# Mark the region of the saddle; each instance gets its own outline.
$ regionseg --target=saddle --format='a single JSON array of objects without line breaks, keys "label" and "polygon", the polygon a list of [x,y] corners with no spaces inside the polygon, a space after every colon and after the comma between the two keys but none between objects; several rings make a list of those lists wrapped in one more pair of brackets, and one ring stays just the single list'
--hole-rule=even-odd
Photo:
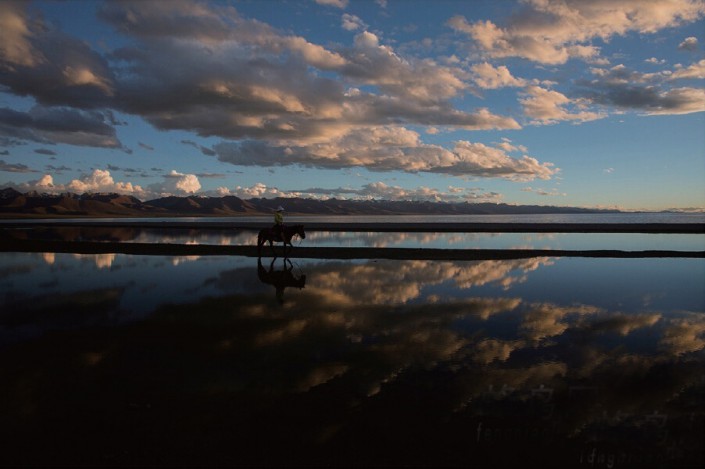
[{"label": "saddle", "polygon": [[284,242],[283,235],[283,227],[279,228],[275,225],[270,230],[272,240],[278,242]]}]

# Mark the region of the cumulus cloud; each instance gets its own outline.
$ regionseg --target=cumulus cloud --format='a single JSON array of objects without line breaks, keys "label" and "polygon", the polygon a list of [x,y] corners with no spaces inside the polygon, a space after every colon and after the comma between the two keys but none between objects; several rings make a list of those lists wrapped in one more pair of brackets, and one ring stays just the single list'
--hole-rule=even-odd
[{"label": "cumulus cloud", "polygon": [[186,174],[180,173],[175,170],[171,170],[168,174],[164,175],[164,180],[161,184],[149,186],[150,190],[164,194],[192,194],[200,190],[201,186],[197,176],[194,174]]},{"label": "cumulus cloud", "polygon": [[674,0],[667,2],[656,0],[630,0],[617,3],[605,0],[586,2],[582,0],[526,0],[523,11],[511,17],[505,25],[501,26],[489,21],[468,22],[463,16],[454,16],[447,24],[454,30],[471,38],[480,51],[492,58],[519,57],[545,64],[562,64],[572,58],[591,59],[599,55],[599,48],[590,44],[595,39],[609,41],[613,36],[636,32],[644,34],[654,33],[662,29],[696,21],[705,14],[705,5],[697,0]]},{"label": "cumulus cloud", "polygon": [[469,177],[494,177],[516,180],[548,179],[558,171],[549,163],[540,163],[535,159],[525,155],[520,158],[512,158],[500,148],[459,140],[451,151],[440,146],[421,143],[418,132],[396,127],[375,127],[373,128],[355,129],[344,135],[325,142],[299,146],[289,145],[277,146],[260,141],[228,142],[217,144],[214,148],[220,160],[238,165],[250,165],[267,166],[299,164],[304,166],[333,169],[362,166],[373,171],[403,170],[409,172],[430,172]]},{"label": "cumulus cloud", "polygon": [[53,176],[49,174],[44,175],[38,179],[18,184],[6,184],[6,186],[14,187],[23,192],[32,191],[43,193],[55,194],[69,191],[80,194],[87,192],[116,193],[131,195],[140,198],[145,198],[148,194],[141,186],[126,182],[115,181],[108,170],[95,169],[90,174],[86,174],[77,179],[73,179],[67,184],[63,184],[55,182]]},{"label": "cumulus cloud", "polygon": [[218,188],[217,191],[221,196],[228,195],[233,195],[243,199],[258,198],[294,197],[297,196],[297,192],[284,192],[275,187],[268,187],[263,183],[256,183],[255,185],[248,187],[237,186],[233,189],[229,189],[225,187]]},{"label": "cumulus cloud", "polygon": [[426,187],[420,187],[411,189],[388,185],[382,182],[368,183],[359,188],[346,187],[330,188],[322,188],[316,187],[283,191],[275,187],[270,187],[260,182],[248,187],[238,186],[234,188],[220,187],[215,191],[218,196],[233,195],[245,199],[255,198],[300,197],[325,200],[332,198],[344,200],[373,200],[406,201],[457,202],[490,202],[497,203],[501,201],[502,197],[500,193],[474,188],[462,188],[450,186],[445,191]]},{"label": "cumulus cloud", "polygon": [[705,58],[696,63],[692,64],[688,67],[684,67],[681,65],[676,65],[675,70],[667,77],[671,80],[682,79],[705,79]]},{"label": "cumulus cloud", "polygon": [[678,49],[681,50],[689,51],[693,51],[697,50],[698,46],[698,39],[692,36],[687,38],[679,44]]},{"label": "cumulus cloud", "polygon": [[473,78],[475,82],[480,88],[487,89],[495,89],[505,87],[520,87],[526,84],[525,80],[513,77],[506,66],[500,66],[496,67],[486,62],[472,65]]},{"label": "cumulus cloud", "polygon": [[66,189],[72,192],[78,193],[93,192],[100,192],[143,195],[143,189],[139,186],[134,185],[129,182],[116,182],[113,178],[108,170],[95,169],[91,174],[86,175],[79,179],[75,179],[66,185]]},{"label": "cumulus cloud", "polygon": [[[248,159],[246,164],[285,165],[292,162],[323,167],[344,167],[364,165],[376,170],[431,170],[453,174],[456,166],[476,177],[483,173],[449,150],[416,142],[393,149],[391,143],[367,145],[361,129],[372,129],[372,134],[409,132],[399,125],[417,125],[475,130],[521,128],[513,118],[496,115],[484,108],[470,112],[457,109],[451,101],[468,89],[469,73],[457,64],[441,64],[429,59],[402,56],[365,27],[358,17],[344,16],[347,25],[360,31],[349,46],[323,47],[255,20],[243,18],[235,9],[225,5],[176,1],[165,4],[158,2],[127,1],[102,4],[98,16],[134,42],[109,53],[110,63],[87,45],[47,24],[32,30],[29,24],[42,24],[40,18],[29,18],[25,4],[13,4],[12,15],[23,26],[8,34],[27,39],[26,45],[46,59],[23,64],[10,63],[17,54],[4,52],[0,83],[13,93],[34,97],[41,105],[27,114],[7,109],[0,112],[0,135],[11,141],[28,141],[121,148],[108,108],[142,117],[159,129],[192,131],[202,136],[215,136],[242,141],[233,145],[224,159],[222,148],[218,155],[221,159],[234,160],[232,148],[265,148],[262,157]],[[489,86],[516,85],[517,80],[500,66],[482,78]],[[348,146],[344,156],[332,156],[329,151],[344,141]],[[208,156],[214,153],[209,148],[184,140]],[[510,177],[512,171],[502,166],[499,177]],[[307,157],[302,152],[313,148],[314,157]]]},{"label": "cumulus cloud", "polygon": [[[544,124],[553,124],[562,121],[577,121],[582,122],[594,120],[605,117],[605,115],[600,113],[583,110],[579,109],[586,106],[585,102],[572,100],[561,93],[554,90],[550,90],[537,86],[528,86],[524,92],[525,96],[519,100],[523,106],[525,114],[539,123]],[[574,113],[567,107],[569,106],[578,108]]]}]

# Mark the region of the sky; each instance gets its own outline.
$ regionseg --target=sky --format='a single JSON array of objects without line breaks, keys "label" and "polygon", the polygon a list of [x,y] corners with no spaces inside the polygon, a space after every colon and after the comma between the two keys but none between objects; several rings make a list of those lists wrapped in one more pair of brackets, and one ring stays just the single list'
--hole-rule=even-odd
[{"label": "sky", "polygon": [[0,1],[0,186],[50,193],[118,192],[146,200],[171,195],[411,200],[569,206],[631,210],[705,210],[705,0],[437,0],[67,1]]}]

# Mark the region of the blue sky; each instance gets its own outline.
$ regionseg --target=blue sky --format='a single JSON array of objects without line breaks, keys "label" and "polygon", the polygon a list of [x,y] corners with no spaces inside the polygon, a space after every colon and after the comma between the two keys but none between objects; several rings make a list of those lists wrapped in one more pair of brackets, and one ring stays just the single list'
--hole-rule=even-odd
[{"label": "blue sky", "polygon": [[121,192],[146,200],[166,195],[236,195],[244,198],[288,196],[485,202],[656,210],[705,209],[705,2],[696,0],[553,0],[501,1],[343,0],[195,2],[197,1],[132,1],[0,2],[0,186],[44,192]]}]

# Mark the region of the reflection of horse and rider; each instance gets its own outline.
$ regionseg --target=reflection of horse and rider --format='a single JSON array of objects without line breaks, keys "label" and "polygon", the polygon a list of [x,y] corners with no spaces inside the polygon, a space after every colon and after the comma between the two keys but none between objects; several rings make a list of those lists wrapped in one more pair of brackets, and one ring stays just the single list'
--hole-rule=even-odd
[{"label": "reflection of horse and rider", "polygon": [[276,210],[274,216],[274,225],[270,228],[266,228],[259,231],[257,243],[258,254],[261,258],[261,249],[265,242],[269,242],[270,249],[275,253],[273,243],[276,242],[284,242],[284,254],[286,255],[289,248],[293,249],[292,239],[296,234],[302,239],[306,238],[303,225],[295,225],[289,226],[284,224],[284,208],[280,205]]},{"label": "reflection of horse and rider", "polygon": [[273,259],[268,270],[262,265],[261,257],[258,260],[258,277],[261,282],[275,286],[277,301],[282,305],[284,301],[284,290],[288,287],[293,287],[301,289],[305,288],[306,278],[306,274],[301,274],[298,278],[292,273],[293,265],[288,259],[284,259],[284,266],[283,270],[274,270],[274,264],[276,259]]}]

